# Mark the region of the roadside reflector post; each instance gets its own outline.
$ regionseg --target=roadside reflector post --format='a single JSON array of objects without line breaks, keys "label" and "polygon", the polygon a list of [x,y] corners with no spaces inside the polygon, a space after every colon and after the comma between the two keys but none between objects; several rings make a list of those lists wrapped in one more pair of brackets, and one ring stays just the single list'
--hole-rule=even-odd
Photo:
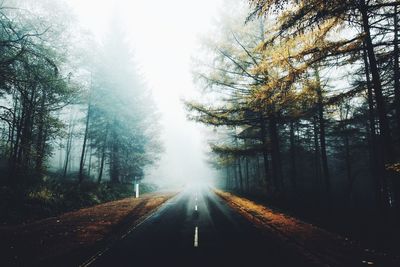
[{"label": "roadside reflector post", "polygon": [[135,186],[135,198],[139,198],[139,183],[136,183]]}]

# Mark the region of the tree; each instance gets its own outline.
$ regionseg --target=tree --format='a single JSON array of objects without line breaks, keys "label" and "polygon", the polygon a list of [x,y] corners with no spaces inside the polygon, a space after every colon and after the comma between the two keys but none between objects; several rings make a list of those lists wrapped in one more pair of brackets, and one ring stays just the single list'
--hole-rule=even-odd
[{"label": "tree", "polygon": [[[314,30],[322,24],[331,21],[339,21],[359,34],[353,35],[336,48],[353,43],[356,50],[361,50],[365,48],[366,56],[365,67],[371,75],[370,80],[370,84],[374,94],[374,99],[378,121],[379,135],[377,135],[378,148],[376,152],[382,160],[378,169],[382,180],[391,177],[396,203],[400,203],[398,197],[400,194],[398,180],[387,170],[385,166],[389,166],[395,162],[396,156],[393,148],[392,133],[388,116],[389,110],[388,110],[384,87],[382,81],[382,73],[379,65],[377,53],[377,47],[381,47],[387,45],[383,42],[375,44],[372,37],[388,30],[388,27],[382,24],[383,19],[387,11],[394,8],[394,54],[398,55],[397,50],[397,7],[399,3],[395,1],[388,1],[384,2],[378,1],[338,1],[275,1],[255,0],[250,2],[254,8],[250,18],[256,15],[263,15],[269,12],[277,11],[280,22],[277,31],[271,41],[279,37],[289,39],[291,34],[297,35]],[[397,89],[397,69],[394,67],[395,92]],[[398,57],[396,55],[394,63],[395,66],[398,62]],[[320,54],[320,50],[314,50],[313,54]],[[357,44],[356,40],[361,40],[364,42]],[[333,53],[328,53],[324,57],[329,57]],[[385,202],[390,202],[389,198],[386,198]],[[371,14],[379,14],[375,16],[371,16]]]}]

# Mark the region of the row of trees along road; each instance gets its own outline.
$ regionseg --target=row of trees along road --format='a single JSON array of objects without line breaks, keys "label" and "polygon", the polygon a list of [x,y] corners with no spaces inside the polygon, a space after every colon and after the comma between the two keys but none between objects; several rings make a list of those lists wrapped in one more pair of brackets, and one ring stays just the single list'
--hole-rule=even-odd
[{"label": "row of trees along road", "polygon": [[[64,193],[51,189],[48,184],[58,184],[63,181],[75,184],[92,181],[98,182],[109,181],[114,184],[123,183],[131,183],[133,179],[143,178],[145,168],[155,162],[160,151],[160,145],[157,138],[157,117],[152,100],[131,53],[131,47],[123,30],[123,23],[116,19],[112,20],[100,45],[88,32],[81,30],[75,22],[67,5],[61,1],[13,1],[1,1],[0,11],[0,177],[2,201],[1,210],[12,212],[19,209],[12,199],[28,202],[33,199],[43,201],[67,197]],[[2,212],[3,216],[9,216],[8,212]],[[15,194],[16,190],[22,194]]]},{"label": "row of trees along road", "polygon": [[400,115],[399,22],[400,1],[324,1],[320,0],[304,1],[253,0],[248,3],[242,1],[222,15],[218,25],[218,38],[205,40],[208,56],[204,56],[197,65],[196,78],[213,99],[212,103],[198,101],[186,102],[190,118],[218,129],[217,134],[211,142],[213,163],[221,169],[221,184],[229,189],[261,196],[297,207],[304,207],[308,210],[330,213],[335,210],[365,213],[375,211],[387,218],[394,214],[400,216],[400,179],[399,175]]}]

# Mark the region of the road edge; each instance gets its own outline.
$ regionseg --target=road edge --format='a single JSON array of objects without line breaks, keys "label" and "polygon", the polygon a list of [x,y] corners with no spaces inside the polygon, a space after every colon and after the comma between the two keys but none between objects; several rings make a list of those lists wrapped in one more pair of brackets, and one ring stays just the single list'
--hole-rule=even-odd
[{"label": "road edge", "polygon": [[273,233],[279,240],[287,245],[292,249],[303,255],[310,263],[314,265],[325,266],[337,266],[336,263],[329,263],[325,260],[323,260],[320,256],[301,244],[294,239],[288,236],[278,229],[271,225],[267,224],[255,214],[250,213],[237,204],[229,201],[223,194],[220,194],[220,192],[225,192],[217,188],[212,188],[212,191],[230,207],[236,211],[247,220],[253,223],[259,229],[265,234],[269,232],[268,234]]},{"label": "road edge", "polygon": [[125,238],[132,232],[141,225],[148,220],[153,216],[160,210],[165,207],[168,203],[169,202],[173,201],[179,194],[179,192],[176,192],[167,200],[157,207],[141,217],[131,226],[122,234],[108,242],[100,249],[93,255],[88,258],[80,264],[77,266],[82,267],[86,267],[90,266],[99,258],[105,253],[109,250],[118,242],[124,239]]}]

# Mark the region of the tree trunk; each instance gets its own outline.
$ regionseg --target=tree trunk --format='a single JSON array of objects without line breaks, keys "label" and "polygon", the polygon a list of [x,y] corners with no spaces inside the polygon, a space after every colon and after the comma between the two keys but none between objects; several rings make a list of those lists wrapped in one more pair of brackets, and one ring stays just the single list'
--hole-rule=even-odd
[{"label": "tree trunk", "polygon": [[290,178],[292,183],[293,189],[296,189],[297,187],[297,177],[296,158],[296,152],[295,135],[294,124],[291,120],[290,125],[290,153],[291,173]]},{"label": "tree trunk", "polygon": [[9,175],[8,179],[10,183],[14,182],[17,170],[17,156],[19,148],[20,142],[21,132],[23,120],[23,115],[24,117],[23,111],[20,104],[18,108],[16,103],[15,111],[19,110],[18,111],[17,115],[15,115],[15,126],[13,127],[15,132],[15,140],[13,140],[13,144],[9,159]]},{"label": "tree trunk", "polygon": [[[8,157],[9,161],[10,161],[13,159],[13,153],[15,144],[16,136],[18,136],[18,133],[16,132],[16,128],[18,124],[18,117],[20,116],[16,115],[19,113],[18,102],[18,100],[15,95],[15,91],[13,94],[14,107],[13,105],[13,111],[12,115],[13,115],[12,125],[11,125],[9,141],[10,141],[9,155]],[[11,162],[10,162],[9,162],[9,166],[12,166]]]},{"label": "tree trunk", "polygon": [[[383,90],[379,71],[370,31],[370,26],[369,22],[367,4],[366,6],[365,0],[360,0],[360,10],[362,17],[362,22],[365,35],[365,42],[372,79],[379,121],[379,139],[378,143],[380,148],[378,152],[384,163],[384,166],[393,164],[395,160],[391,132],[387,116],[386,105],[383,94]],[[395,206],[397,210],[396,215],[400,217],[400,183],[399,179],[385,169],[386,177],[390,177],[393,186],[394,200]]]},{"label": "tree trunk", "polygon": [[239,183],[240,187],[239,189],[242,194],[243,192],[244,187],[243,184],[243,177],[241,163],[241,159],[240,155],[237,159],[238,170],[239,174]]},{"label": "tree trunk", "polygon": [[232,178],[230,172],[230,167],[228,164],[226,167],[227,183],[227,189],[231,189],[232,187]]},{"label": "tree trunk", "polygon": [[276,191],[280,193],[283,188],[282,169],[281,163],[280,148],[279,134],[278,131],[276,118],[275,115],[271,115],[269,122],[269,126],[271,145],[271,151],[272,173],[273,183]]},{"label": "tree trunk", "polygon": [[376,103],[379,121],[380,139],[384,149],[383,154],[385,164],[389,163],[393,163],[393,157],[392,142],[389,124],[387,117],[386,106],[384,98],[380,75],[377,63],[373,45],[371,36],[368,16],[367,7],[364,0],[360,0],[360,11],[362,15],[362,19],[363,27],[365,35],[365,42],[369,63],[370,70],[372,77],[372,83],[373,85]]},{"label": "tree trunk", "polygon": [[116,127],[117,123],[115,118],[114,121],[112,128],[111,139],[111,144],[110,165],[110,179],[111,183],[119,183],[120,181],[120,165],[119,158],[120,160],[119,149],[118,136],[116,131]]},{"label": "tree trunk", "polygon": [[234,173],[235,189],[237,190],[239,188],[239,184],[237,172],[237,165],[235,162],[233,165]]},{"label": "tree trunk", "polygon": [[319,133],[317,123],[318,119],[317,116],[314,116],[313,123],[314,141],[314,145],[315,165],[315,175],[317,188],[316,192],[321,193],[321,172],[322,174],[321,165],[321,159],[319,141],[319,137],[318,139]]},{"label": "tree trunk", "polygon": [[78,178],[79,183],[81,183],[83,181],[84,177],[84,172],[83,174],[84,168],[84,162],[86,151],[87,137],[88,137],[90,118],[90,114],[91,106],[89,102],[88,106],[87,115],[86,117],[85,130],[83,142],[82,151],[80,160],[80,164]]},{"label": "tree trunk", "polygon": [[105,160],[106,154],[106,146],[104,143],[101,155],[101,159],[100,164],[98,177],[97,182],[100,184],[102,180],[103,173]]},{"label": "tree trunk", "polygon": [[265,179],[267,186],[268,187],[269,187],[271,182],[268,178],[269,168],[268,154],[267,150],[268,146],[267,140],[266,125],[264,118],[261,118],[260,121],[261,139],[263,146],[263,159],[264,163]]},{"label": "tree trunk", "polygon": [[72,145],[73,133],[73,128],[74,128],[72,120],[70,122],[69,130],[67,138],[66,150],[64,167],[63,176],[64,179],[66,179],[68,170],[68,166],[70,165],[70,157]]},{"label": "tree trunk", "polygon": [[88,177],[91,177],[92,159],[92,152],[93,154],[92,149],[92,148],[90,145],[89,156],[88,171]]},{"label": "tree trunk", "polygon": [[368,110],[369,128],[369,149],[371,172],[374,180],[375,186],[375,195],[377,204],[380,211],[383,212],[389,207],[389,203],[386,178],[384,165],[383,158],[378,156],[378,148],[376,135],[374,103],[372,87],[372,83],[370,79],[369,62],[368,64],[367,52],[364,44],[363,56],[365,67],[365,71],[367,87]]},{"label": "tree trunk", "polygon": [[112,154],[111,163],[111,169],[110,173],[111,175],[110,179],[112,183],[119,183],[120,179],[119,160],[119,154],[118,156],[119,151],[118,144],[117,145],[115,139],[112,145],[112,151],[111,156]]},{"label": "tree trunk", "polygon": [[32,139],[32,129],[34,118],[34,103],[36,96],[36,87],[31,87],[30,90],[30,95],[25,97],[28,98],[24,100],[22,106],[25,112],[24,111],[25,116],[23,118],[21,132],[21,139],[18,153],[17,157],[17,161],[18,167],[20,172],[23,173],[27,172],[30,166],[31,159]]},{"label": "tree trunk", "polygon": [[45,151],[46,135],[45,130],[46,132],[45,119],[46,114],[45,106],[46,98],[44,93],[43,93],[41,101],[41,105],[39,113],[38,126],[38,137],[36,143],[36,152],[35,167],[37,175],[41,175],[43,172],[43,163],[45,155]]},{"label": "tree trunk", "polygon": [[257,180],[258,180],[257,184],[260,185],[262,185],[263,180],[260,166],[260,162],[259,155],[257,155],[256,158],[256,166],[255,166],[258,178]]},{"label": "tree trunk", "polygon": [[[345,150],[345,155],[346,175],[348,183],[347,198],[348,196],[348,208],[353,207],[351,206],[356,203],[354,203],[353,191],[354,181],[354,177],[352,174],[352,163],[350,147],[350,143],[348,131],[347,126],[343,123],[342,131],[344,136],[343,137],[344,146]],[[347,120],[347,116],[346,114],[346,118]]]},{"label": "tree trunk", "polygon": [[396,114],[397,126],[397,134],[400,135],[400,65],[399,60],[400,52],[398,42],[399,42],[398,33],[399,35],[398,14],[398,9],[397,5],[395,5],[394,12],[394,64],[394,88],[395,96],[394,101]]},{"label": "tree trunk", "polygon": [[315,76],[317,84],[316,90],[317,96],[318,119],[319,127],[319,137],[321,152],[321,156],[322,170],[324,179],[326,195],[327,197],[328,205],[330,208],[331,202],[331,186],[330,175],[329,171],[327,154],[326,143],[326,134],[325,123],[324,112],[323,97],[320,78],[318,67],[315,67]]},{"label": "tree trunk", "polygon": [[249,171],[249,159],[247,155],[245,158],[246,177],[246,191],[249,192],[250,188],[250,179],[249,174],[250,176]]}]

